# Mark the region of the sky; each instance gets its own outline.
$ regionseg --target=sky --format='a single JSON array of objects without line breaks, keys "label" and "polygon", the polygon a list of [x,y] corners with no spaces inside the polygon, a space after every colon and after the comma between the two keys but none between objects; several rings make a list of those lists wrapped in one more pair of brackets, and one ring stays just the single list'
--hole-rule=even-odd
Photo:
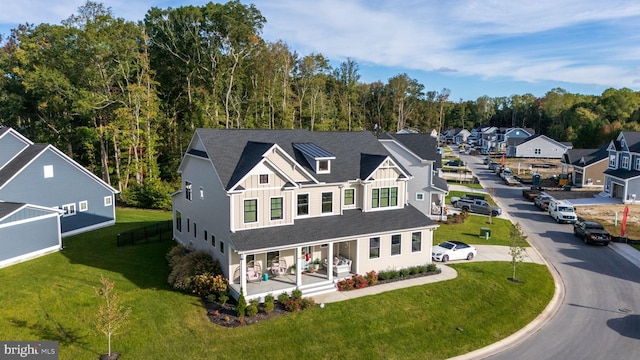
[{"label": "sky", "polygon": [[[241,0],[242,4],[254,4],[266,19],[262,37],[268,41],[282,41],[301,56],[319,52],[330,60],[334,68],[351,57],[359,66],[360,81],[368,83],[380,80],[384,83],[396,75],[404,74],[424,85],[426,92],[450,89],[450,101],[473,100],[485,95],[491,97],[531,94],[541,97],[556,87],[572,93],[599,95],[608,88],[640,90],[640,2],[625,0],[538,0],[534,1],[512,0],[261,0],[248,1]],[[60,24],[84,4],[85,0],[19,0],[4,3],[0,8],[0,34],[6,35],[19,24]],[[198,0],[103,0],[103,4],[111,9],[115,17],[133,21],[141,20],[151,7],[165,8],[189,5],[201,6],[209,2]]]}]

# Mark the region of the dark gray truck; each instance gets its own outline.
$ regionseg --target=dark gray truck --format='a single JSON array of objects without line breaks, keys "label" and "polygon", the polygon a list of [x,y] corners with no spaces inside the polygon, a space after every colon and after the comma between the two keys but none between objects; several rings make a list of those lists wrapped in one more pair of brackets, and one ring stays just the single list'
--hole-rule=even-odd
[{"label": "dark gray truck", "polygon": [[611,236],[609,232],[604,229],[603,225],[597,222],[589,221],[582,221],[578,220],[574,225],[574,235],[582,239],[587,244],[601,244],[607,246],[611,240]]}]

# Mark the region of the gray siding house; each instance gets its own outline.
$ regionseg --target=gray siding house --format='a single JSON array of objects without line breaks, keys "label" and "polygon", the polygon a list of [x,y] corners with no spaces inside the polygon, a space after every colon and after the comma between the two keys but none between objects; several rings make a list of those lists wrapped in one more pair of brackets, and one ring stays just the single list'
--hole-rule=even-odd
[{"label": "gray siding house", "polygon": [[441,156],[438,152],[438,144],[437,139],[427,134],[418,133],[414,134],[397,134],[387,133],[380,136],[379,140],[398,162],[413,175],[408,184],[408,202],[416,208],[434,220],[446,219],[446,213],[444,209],[445,197],[448,193],[448,186],[445,180],[436,175],[442,166]]},{"label": "gray siding house", "polygon": [[571,145],[558,142],[544,135],[534,135],[523,139],[514,139],[508,143],[507,154],[514,157],[531,158],[552,158],[561,159],[568,148],[571,149]]},{"label": "gray siding house", "polygon": [[60,231],[60,210],[20,203],[0,202],[0,268],[24,261],[59,250],[62,245]]},{"label": "gray siding house", "polygon": [[[0,202],[26,204],[27,208],[49,209],[60,210],[59,228],[54,232],[57,237],[72,235],[110,225],[115,224],[115,195],[117,191],[53,146],[48,144],[35,144],[11,128],[0,126]],[[24,238],[25,242],[37,242],[41,240]],[[50,225],[43,225],[49,230]],[[31,232],[25,232],[25,236]]]},{"label": "gray siding house", "polygon": [[562,159],[562,163],[572,168],[572,184],[579,187],[585,187],[604,188],[604,173],[608,167],[608,152],[606,147],[598,149],[568,149]]},{"label": "gray siding house", "polygon": [[[244,130],[196,129],[178,169],[182,179],[182,189],[173,194],[174,239],[183,245],[207,251],[220,261],[225,277],[229,278],[232,296],[238,297],[241,291],[250,299],[299,289],[307,296],[324,292],[337,291],[335,281],[355,273],[363,274],[371,270],[398,269],[431,262],[431,245],[436,224],[430,218],[408,203],[408,182],[413,176],[396,161],[374,135],[368,132],[312,132],[304,130]],[[321,264],[316,271],[315,261]]]},{"label": "gray siding house", "polygon": [[635,203],[640,196],[640,132],[621,132],[615,140],[611,141],[607,148],[608,154],[608,167],[604,174],[604,195],[609,197],[618,198],[624,203]]}]

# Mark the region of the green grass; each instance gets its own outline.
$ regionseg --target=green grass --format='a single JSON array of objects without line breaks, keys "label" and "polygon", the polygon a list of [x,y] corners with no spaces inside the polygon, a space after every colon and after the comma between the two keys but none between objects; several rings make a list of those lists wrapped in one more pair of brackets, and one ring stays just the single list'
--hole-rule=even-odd
[{"label": "green grass", "polygon": [[[513,224],[509,221],[505,219],[495,218],[491,219],[492,224],[489,224],[489,217],[471,214],[470,213],[463,223],[457,224],[448,224],[440,223],[440,227],[434,232],[434,238],[433,243],[436,244],[448,240],[458,240],[469,244],[492,245],[497,245],[510,246],[511,244],[509,237]],[[487,240],[479,236],[481,227],[491,229],[491,237]],[[529,246],[529,244],[521,244],[524,246]]]},{"label": "green grass", "polygon": [[223,328],[209,322],[197,297],[170,291],[166,281],[168,273],[165,256],[172,243],[166,242],[116,248],[115,240],[116,233],[171,217],[169,213],[118,208],[118,225],[65,239],[65,250],[0,270],[0,280],[3,290],[0,294],[0,340],[59,340],[60,359],[94,359],[107,350],[106,338],[95,330],[94,321],[100,301],[94,290],[100,287],[100,274],[117,283],[115,289],[123,304],[133,310],[130,320],[112,340],[112,349],[123,354],[123,359],[185,359],[298,358],[302,356],[318,359],[352,358],[357,359],[383,358],[398,359],[442,359],[468,352],[502,339],[521,328],[539,314],[552,296],[554,287],[549,271],[541,265],[521,263],[516,276],[525,282],[518,284],[506,280],[511,274],[510,264],[497,262],[452,264],[460,274],[455,280],[409,288],[327,305],[248,326],[236,328]]},{"label": "green grass", "polygon": [[478,184],[462,183],[458,181],[452,180],[447,180],[447,183],[450,184],[458,185],[470,188],[470,191],[472,191],[472,189],[483,189],[482,185],[480,184]]}]

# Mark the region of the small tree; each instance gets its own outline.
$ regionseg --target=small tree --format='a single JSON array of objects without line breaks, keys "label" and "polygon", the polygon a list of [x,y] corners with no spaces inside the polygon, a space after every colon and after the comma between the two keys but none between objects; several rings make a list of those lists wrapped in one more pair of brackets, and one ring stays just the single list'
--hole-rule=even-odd
[{"label": "small tree", "polygon": [[[495,198],[495,188],[491,187],[489,187],[488,189],[487,187],[487,192],[491,197],[492,199]],[[490,208],[489,211],[489,219],[488,223],[491,224],[492,224],[493,211]]]},{"label": "small tree", "polygon": [[119,303],[119,298],[114,291],[115,283],[111,281],[107,278],[101,275],[101,281],[102,287],[99,289],[95,289],[97,295],[103,299],[106,302],[100,306],[98,312],[96,326],[98,330],[107,336],[108,340],[108,356],[111,360],[111,337],[126,321],[131,312],[131,308],[123,308]]},{"label": "small tree", "polygon": [[518,264],[523,261],[526,254],[526,248],[522,245],[526,242],[526,237],[522,233],[520,224],[516,223],[510,232],[510,237],[511,243],[509,253],[511,257],[511,263],[513,270],[513,274],[511,280],[516,281],[516,269]]}]

